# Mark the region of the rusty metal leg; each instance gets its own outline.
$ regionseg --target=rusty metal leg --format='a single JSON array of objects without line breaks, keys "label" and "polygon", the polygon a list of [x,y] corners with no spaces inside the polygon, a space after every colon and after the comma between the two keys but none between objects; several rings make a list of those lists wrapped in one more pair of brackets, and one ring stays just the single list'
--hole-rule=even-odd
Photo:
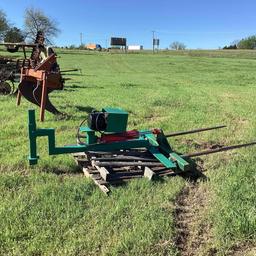
[{"label": "rusty metal leg", "polygon": [[40,121],[44,121],[44,115],[46,102],[47,94],[46,78],[45,74],[43,74],[42,87],[41,105],[40,106]]},{"label": "rusty metal leg", "polygon": [[[22,95],[19,89],[18,88],[18,92],[16,101],[16,105],[19,106],[21,101],[21,97]],[[22,82],[23,78],[23,68],[21,68],[21,73],[19,86]]]},{"label": "rusty metal leg", "polygon": [[19,90],[17,96],[16,105],[19,106],[20,105],[21,97],[22,96],[20,91]]}]

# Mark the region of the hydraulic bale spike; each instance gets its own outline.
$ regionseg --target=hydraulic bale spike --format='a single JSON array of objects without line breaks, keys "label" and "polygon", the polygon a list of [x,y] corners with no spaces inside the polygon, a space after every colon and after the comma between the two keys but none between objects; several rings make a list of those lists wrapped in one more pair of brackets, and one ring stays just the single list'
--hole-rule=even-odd
[{"label": "hydraulic bale spike", "polygon": [[[128,113],[122,109],[112,108],[105,108],[100,112],[93,112],[89,114],[88,123],[88,127],[80,126],[77,135],[78,144],[60,147],[56,146],[55,139],[55,130],[50,128],[42,129],[36,127],[35,114],[35,110],[29,110],[28,114],[29,116],[29,132],[30,150],[29,161],[30,165],[37,164],[39,156],[37,154],[37,137],[48,136],[48,145],[49,155],[53,155],[83,152],[107,152],[111,153],[116,152],[123,152],[126,150],[131,150],[146,149],[153,158],[152,163],[147,163],[147,166],[154,166],[159,163],[166,168],[171,169],[176,172],[183,172],[192,170],[194,165],[191,162],[189,158],[192,157],[210,154],[248,146],[256,145],[256,142],[217,148],[204,151],[181,155],[174,151],[168,142],[167,137],[177,136],[216,129],[224,128],[224,125],[187,131],[178,132],[165,134],[161,129],[143,130],[127,130]],[[126,162],[121,162],[119,166],[125,166]],[[129,162],[130,166],[139,164]],[[145,166],[146,164],[142,163],[139,166]],[[117,166],[118,162],[111,165]],[[106,167],[109,164],[104,163]]]}]

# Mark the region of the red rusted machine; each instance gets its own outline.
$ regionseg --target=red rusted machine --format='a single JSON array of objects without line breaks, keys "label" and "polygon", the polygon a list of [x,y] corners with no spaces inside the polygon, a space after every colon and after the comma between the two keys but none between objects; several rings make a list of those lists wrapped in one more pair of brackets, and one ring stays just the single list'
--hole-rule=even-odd
[{"label": "red rusted machine", "polygon": [[[64,80],[62,77],[59,66],[57,63],[57,57],[55,53],[52,48],[45,48],[44,43],[45,38],[42,32],[38,32],[36,39],[34,44],[14,43],[4,43],[8,51],[15,52],[22,48],[24,53],[24,59],[17,61],[20,69],[20,82],[18,86],[17,105],[20,105],[21,100],[21,96],[23,96],[29,101],[39,106],[40,108],[40,120],[44,122],[44,114],[46,110],[54,114],[61,114],[50,101],[48,95],[54,90],[62,90],[64,85]],[[25,48],[27,47],[32,48],[31,58],[27,58]]]},{"label": "red rusted machine", "polygon": [[41,63],[34,68],[28,67],[21,67],[21,81],[18,87],[19,91],[17,97],[17,105],[20,105],[21,97],[22,95],[28,100],[36,105],[40,106],[40,120],[44,122],[44,115],[45,109],[50,112],[54,114],[60,114],[60,113],[49,100],[48,94],[54,90],[63,90],[64,81],[59,70],[55,68],[57,67],[56,55],[53,53],[48,57]]},{"label": "red rusted machine", "polygon": [[57,63],[57,57],[52,48],[45,48],[44,43],[45,38],[42,32],[38,32],[37,35],[30,59],[27,63],[24,63],[21,68],[21,76],[20,83],[18,87],[17,105],[20,105],[21,97],[22,95],[28,100],[36,105],[40,106],[40,120],[44,122],[44,114],[45,110],[46,110],[55,114],[61,114],[54,106],[50,101],[48,96],[51,91],[56,90],[63,90],[64,80],[62,78],[59,67]]}]

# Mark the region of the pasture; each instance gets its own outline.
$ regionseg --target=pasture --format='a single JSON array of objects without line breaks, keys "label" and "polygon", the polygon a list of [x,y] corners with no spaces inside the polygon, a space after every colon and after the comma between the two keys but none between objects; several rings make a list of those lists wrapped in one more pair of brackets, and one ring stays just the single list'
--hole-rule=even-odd
[{"label": "pasture", "polygon": [[[48,157],[46,140],[39,139],[39,164],[34,167],[28,167],[27,109],[36,108],[37,118],[40,110],[22,98],[21,107],[15,107],[15,96],[0,96],[0,201],[0,255],[185,255],[189,252],[195,253],[190,255],[255,255],[256,241],[256,201],[255,197],[256,179],[256,147],[247,148],[203,157],[195,160],[203,167],[205,177],[194,181],[179,176],[165,178],[160,181],[150,182],[143,179],[133,181],[124,186],[112,189],[111,195],[107,197],[89,180],[84,177],[70,155]],[[191,152],[204,149],[205,145],[223,144],[229,145],[256,140],[256,51],[207,51],[161,52],[154,54],[148,52],[126,54],[57,49],[61,69],[82,68],[82,73],[70,73],[71,80],[67,81],[63,91],[53,91],[49,97],[59,110],[69,114],[65,119],[59,119],[51,114],[46,114],[44,123],[37,122],[39,127],[56,128],[57,145],[74,144],[77,126],[93,108],[100,110],[104,106],[121,107],[129,112],[129,129],[162,128],[165,132],[183,130],[222,124],[226,124],[228,128],[216,131],[178,137],[169,141],[178,152]],[[0,55],[7,55],[2,48]]]}]

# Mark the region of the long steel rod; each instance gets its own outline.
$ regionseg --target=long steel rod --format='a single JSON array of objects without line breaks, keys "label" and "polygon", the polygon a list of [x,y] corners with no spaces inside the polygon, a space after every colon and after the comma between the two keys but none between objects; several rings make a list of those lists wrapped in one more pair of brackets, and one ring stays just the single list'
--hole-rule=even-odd
[{"label": "long steel rod", "polygon": [[170,137],[183,135],[195,133],[206,131],[217,129],[224,128],[227,126],[225,125],[218,125],[220,126],[211,127],[203,128],[195,129],[187,131],[181,131],[170,133],[165,134],[166,137]]},{"label": "long steel rod", "polygon": [[80,71],[80,69],[76,69],[78,68],[74,69],[62,70],[59,72],[63,73],[75,71]]},{"label": "long steel rod", "polygon": [[205,155],[221,152],[231,150],[240,148],[245,147],[256,145],[256,141],[254,142],[248,143],[236,145],[229,146],[213,149],[202,151],[200,152],[190,153],[182,155],[180,156],[183,157],[195,157]]}]

